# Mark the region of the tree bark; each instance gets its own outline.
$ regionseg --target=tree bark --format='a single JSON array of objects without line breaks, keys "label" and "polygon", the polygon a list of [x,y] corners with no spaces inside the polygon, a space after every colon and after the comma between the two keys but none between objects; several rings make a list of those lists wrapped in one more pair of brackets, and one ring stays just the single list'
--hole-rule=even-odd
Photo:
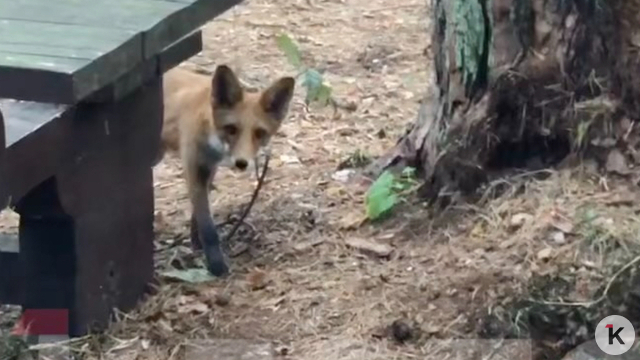
[{"label": "tree bark", "polygon": [[601,145],[603,139],[612,139],[628,153],[636,147],[628,135],[633,131],[633,123],[640,115],[640,65],[638,54],[640,43],[640,0],[431,0],[432,21],[433,81],[431,97],[422,104],[418,118],[393,149],[369,170],[372,175],[393,165],[416,167],[426,182],[427,196],[434,197],[443,192],[472,192],[499,170],[516,167],[529,168],[555,164],[569,154],[582,154]]}]

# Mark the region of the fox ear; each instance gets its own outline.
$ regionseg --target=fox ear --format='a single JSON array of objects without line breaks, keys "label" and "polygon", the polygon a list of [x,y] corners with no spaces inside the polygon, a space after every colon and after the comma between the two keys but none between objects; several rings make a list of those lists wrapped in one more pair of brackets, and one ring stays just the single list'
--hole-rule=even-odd
[{"label": "fox ear", "polygon": [[295,86],[295,80],[291,77],[283,77],[270,86],[269,88],[265,90],[261,96],[260,103],[265,112],[272,115],[276,120],[281,121],[284,119],[288,111],[289,105],[292,98]]},{"label": "fox ear", "polygon": [[230,108],[242,101],[243,95],[241,84],[232,70],[227,65],[219,65],[216,70],[212,80],[212,99],[211,99],[213,107],[223,107]]}]

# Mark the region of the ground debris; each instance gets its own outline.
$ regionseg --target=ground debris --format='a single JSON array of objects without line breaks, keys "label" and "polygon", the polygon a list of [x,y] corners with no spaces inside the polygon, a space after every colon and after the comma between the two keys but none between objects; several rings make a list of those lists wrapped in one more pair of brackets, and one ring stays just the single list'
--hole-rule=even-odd
[{"label": "ground debris", "polygon": [[190,343],[185,346],[185,351],[184,360],[208,360],[212,359],[221,360],[269,360],[274,359],[274,350],[272,344],[264,342],[259,342],[241,339],[209,339]]},{"label": "ground debris", "polygon": [[386,258],[390,256],[393,251],[393,247],[382,243],[357,237],[350,237],[345,240],[345,242],[348,246],[359,250],[365,253],[372,254],[382,258]]}]

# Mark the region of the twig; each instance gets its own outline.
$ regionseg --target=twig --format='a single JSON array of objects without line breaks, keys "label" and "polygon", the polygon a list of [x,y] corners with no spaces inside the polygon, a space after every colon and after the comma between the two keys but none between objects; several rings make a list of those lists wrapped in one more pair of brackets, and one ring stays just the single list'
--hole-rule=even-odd
[{"label": "twig", "polygon": [[[265,156],[265,161],[263,167],[262,172],[258,180],[255,190],[249,203],[245,209],[243,213],[227,236],[226,242],[228,242],[233,236],[240,226],[244,221],[251,209],[264,182],[265,177],[268,169],[268,165],[270,157],[270,154],[267,152]],[[258,170],[258,166],[256,162],[256,174]]]},{"label": "twig", "polygon": [[640,261],[640,256],[638,256],[628,263],[615,273],[608,282],[604,290],[602,295],[598,298],[590,302],[560,302],[538,301],[533,301],[533,302],[546,305],[568,306],[577,307],[590,307],[599,303],[605,300],[612,285],[616,278],[631,267]]},{"label": "twig", "polygon": [[502,347],[504,342],[504,339],[502,339],[495,345],[494,345],[490,353],[485,357],[483,357],[483,360],[491,360]]}]

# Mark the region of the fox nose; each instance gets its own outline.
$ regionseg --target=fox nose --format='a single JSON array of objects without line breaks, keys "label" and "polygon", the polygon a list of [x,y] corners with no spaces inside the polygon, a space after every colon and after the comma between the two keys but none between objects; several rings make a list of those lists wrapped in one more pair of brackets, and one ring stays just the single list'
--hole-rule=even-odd
[{"label": "fox nose", "polygon": [[237,168],[241,170],[245,170],[247,168],[248,164],[247,160],[241,159],[239,159],[235,161],[235,165]]}]

